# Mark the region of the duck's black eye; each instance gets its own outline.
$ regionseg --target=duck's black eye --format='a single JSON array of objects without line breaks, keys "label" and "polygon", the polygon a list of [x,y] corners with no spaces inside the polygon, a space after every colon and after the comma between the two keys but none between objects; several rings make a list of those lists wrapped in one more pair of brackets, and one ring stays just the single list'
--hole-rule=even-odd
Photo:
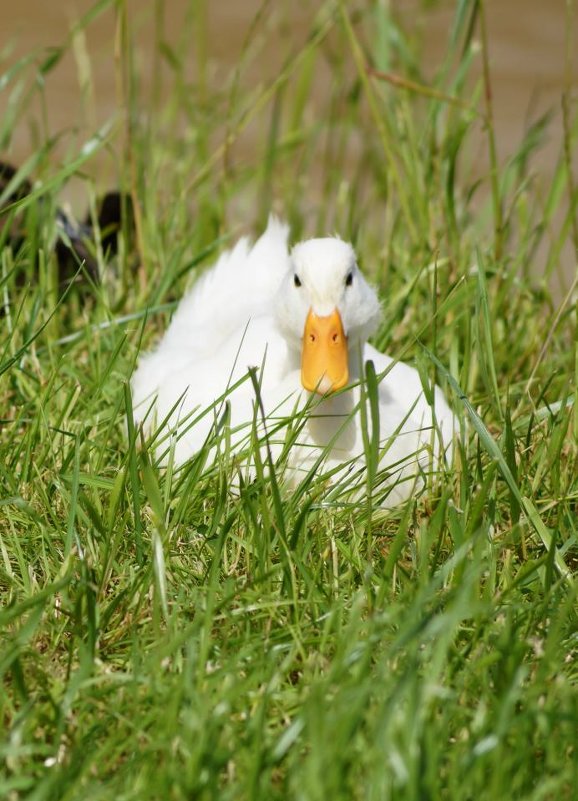
[{"label": "duck's black eye", "polygon": [[301,287],[301,281],[297,274],[294,274],[294,283],[295,287]]},{"label": "duck's black eye", "polygon": [[353,281],[353,273],[351,270],[347,275],[345,282],[346,287],[347,286],[351,286]]}]

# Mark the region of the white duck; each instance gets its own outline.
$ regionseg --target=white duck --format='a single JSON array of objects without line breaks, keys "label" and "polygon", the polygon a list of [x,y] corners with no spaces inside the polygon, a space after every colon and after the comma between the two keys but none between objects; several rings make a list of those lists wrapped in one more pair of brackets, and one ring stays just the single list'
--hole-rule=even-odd
[{"label": "white duck", "polygon": [[[272,216],[265,232],[253,246],[246,237],[218,260],[184,297],[157,349],[142,358],[132,380],[134,419],[150,435],[161,426],[172,435],[164,441],[164,462],[170,453],[178,466],[203,447],[224,407],[224,395],[229,404],[231,440],[238,449],[249,440],[252,431],[268,432],[268,442],[275,459],[282,453],[289,431],[294,440],[284,465],[292,484],[322,464],[335,480],[346,475],[362,487],[367,439],[360,407],[365,362],[372,361],[379,381],[379,467],[384,492],[382,506],[390,506],[410,495],[424,470],[439,468],[444,458],[450,458],[455,420],[439,387],[435,387],[433,408],[426,402],[418,371],[377,351],[366,341],[379,323],[381,310],[378,298],[359,270],[352,246],[335,237],[304,241],[288,252],[288,227]],[[256,367],[262,405],[257,405],[254,384],[248,377],[249,367]]]}]

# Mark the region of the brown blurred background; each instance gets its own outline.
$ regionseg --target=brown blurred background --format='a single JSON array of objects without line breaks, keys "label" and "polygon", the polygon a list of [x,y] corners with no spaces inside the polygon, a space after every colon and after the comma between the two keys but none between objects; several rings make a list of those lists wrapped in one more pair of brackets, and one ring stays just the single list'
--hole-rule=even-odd
[{"label": "brown blurred background", "polygon": [[[578,58],[574,59],[571,75],[565,75],[566,0],[487,0],[494,108],[499,157],[503,161],[515,152],[529,123],[548,110],[553,111],[547,141],[531,161],[545,187],[550,182],[562,142],[561,96],[566,84],[578,85]],[[115,40],[115,11],[109,7],[80,33],[72,38],[72,47],[53,71],[47,76],[43,106],[38,92],[14,127],[15,134],[1,157],[19,165],[46,135],[66,132],[54,152],[57,158],[74,151],[94,129],[114,114],[119,95]],[[191,44],[189,72],[194,76],[199,63],[207,64],[206,87],[220,86],[236,67],[257,13],[266,5],[266,21],[257,28],[256,51],[241,75],[242,85],[271,80],[286,55],[306,39],[321,2],[275,0],[265,5],[262,0],[215,0],[198,6],[208,35]],[[74,21],[94,5],[92,0],[47,3],[42,0],[22,0],[0,3],[0,75],[26,54],[62,44],[69,35]],[[155,36],[169,42],[178,40],[182,33],[184,16],[191,5],[187,0],[166,0],[161,31],[153,2],[129,2],[130,27],[142,84],[154,86],[158,64],[153,59]],[[456,3],[443,0],[424,11],[422,2],[394,0],[389,5],[403,18],[408,29],[423,42],[423,58],[427,74],[435,71],[443,57]],[[102,152],[90,167],[104,188],[116,182],[114,160]],[[5,121],[14,82],[0,89],[0,113]],[[73,181],[64,189],[65,199],[77,204],[82,188]],[[570,32],[575,52],[578,41],[578,15],[574,15],[574,29]],[[322,92],[325,79],[321,73],[316,82],[316,91]],[[263,143],[249,140],[243,147],[257,149]],[[207,51],[200,60],[195,57],[201,47]],[[570,270],[575,263],[575,256],[570,256]]]}]

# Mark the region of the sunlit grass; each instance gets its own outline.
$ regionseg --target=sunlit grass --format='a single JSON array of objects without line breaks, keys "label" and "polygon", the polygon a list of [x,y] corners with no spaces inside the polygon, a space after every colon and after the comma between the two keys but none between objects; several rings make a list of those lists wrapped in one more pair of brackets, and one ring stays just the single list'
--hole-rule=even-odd
[{"label": "sunlit grass", "polygon": [[[348,16],[345,5],[321,4],[309,38],[294,49],[274,83],[247,88],[241,73],[274,9],[263,7],[231,83],[215,93],[184,78],[184,43],[159,43],[158,60],[171,62],[172,75],[150,100],[136,81],[123,4],[99,3],[101,13],[118,14],[126,141],[119,155],[119,181],[135,202],[141,264],[135,272],[128,247],[114,261],[100,251],[101,284],[86,281],[62,294],[52,250],[56,191],[107,145],[107,127],[61,166],[50,163],[50,143],[23,166],[10,191],[40,170],[44,180],[9,210],[27,231],[20,247],[10,247],[4,227],[0,271],[0,545],[2,720],[0,795],[12,799],[489,799],[572,799],[578,782],[578,625],[575,575],[578,557],[577,323],[572,291],[556,302],[532,265],[540,241],[551,242],[545,279],[557,273],[556,257],[573,221],[552,238],[550,219],[565,196],[576,210],[569,158],[576,144],[576,120],[568,119],[565,145],[551,192],[543,204],[522,164],[540,138],[531,130],[510,165],[492,181],[484,179],[488,205],[474,206],[477,189],[460,173],[475,117],[487,114],[481,85],[472,93],[465,76],[473,59],[469,4],[459,3],[447,61],[429,90],[407,37],[382,5]],[[454,463],[429,491],[384,514],[369,500],[354,500],[313,473],[292,493],[252,431],[256,478],[249,482],[217,413],[215,438],[181,470],[161,469],[131,424],[129,379],[140,352],[156,342],[185,286],[244,229],[259,229],[272,205],[292,222],[295,237],[335,231],[355,242],[364,269],[380,288],[386,314],[375,343],[443,384],[461,423]],[[255,122],[260,130],[251,160],[237,160],[238,136]],[[367,73],[366,65],[393,70],[407,82],[396,87]],[[193,42],[203,35],[198,3],[187,21]],[[322,93],[315,80],[330,62],[332,75]],[[51,63],[45,59],[39,69],[49,80]],[[5,75],[16,81],[24,63]]]}]

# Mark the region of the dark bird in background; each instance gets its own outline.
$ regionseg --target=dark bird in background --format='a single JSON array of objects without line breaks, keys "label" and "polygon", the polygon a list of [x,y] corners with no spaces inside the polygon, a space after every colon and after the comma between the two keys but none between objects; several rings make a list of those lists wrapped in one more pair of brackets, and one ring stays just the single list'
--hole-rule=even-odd
[{"label": "dark bird in background", "polygon": [[[72,282],[79,285],[86,284],[87,278],[98,284],[100,279],[96,254],[96,232],[94,222],[89,213],[81,223],[73,219],[58,207],[54,212],[56,237],[53,246],[58,268],[59,285],[63,290]],[[96,224],[99,230],[101,247],[105,258],[115,257],[119,251],[119,236],[124,235],[128,252],[135,254],[136,242],[133,204],[129,194],[111,190],[98,200]],[[2,200],[0,207],[0,249],[8,245],[16,255],[28,238],[28,213],[17,214],[19,206],[33,190],[31,182],[24,178],[14,186]],[[0,160],[0,197],[4,196],[6,191],[17,176],[17,168]],[[47,209],[48,205],[42,197],[36,201],[39,210]]]}]

